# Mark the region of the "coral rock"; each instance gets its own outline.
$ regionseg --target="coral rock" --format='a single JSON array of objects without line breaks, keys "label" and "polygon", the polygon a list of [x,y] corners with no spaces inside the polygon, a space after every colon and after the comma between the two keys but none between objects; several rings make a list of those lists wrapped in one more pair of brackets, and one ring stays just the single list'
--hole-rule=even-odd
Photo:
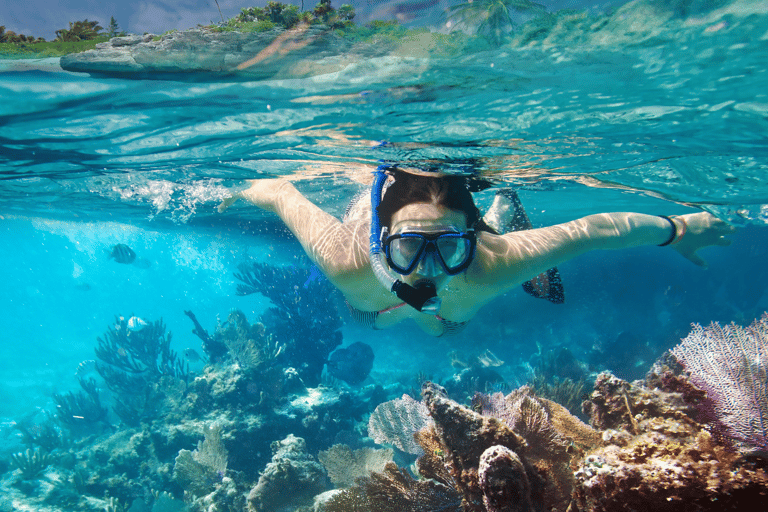
[{"label": "coral rock", "polygon": [[612,428],[603,432],[605,446],[594,449],[577,465],[574,498],[579,510],[594,512],[641,510],[668,511],[713,511],[754,509],[753,504],[765,501],[768,494],[768,476],[764,469],[739,465],[739,456],[721,443],[707,430],[692,418],[697,412],[682,399],[683,393],[648,389],[638,381],[630,384],[609,374],[602,374],[597,378],[591,404],[584,408],[591,411],[593,424]]},{"label": "coral rock", "polygon": [[274,454],[271,462],[265,468],[257,484],[250,492],[248,499],[248,511],[262,511],[277,512],[283,510],[293,510],[298,506],[304,505],[308,506],[312,504],[314,496],[326,490],[326,477],[322,466],[307,453],[305,440],[289,434],[284,440],[272,444]]},{"label": "coral rock", "polygon": [[[512,451],[519,453],[524,450],[526,442],[498,419],[482,416],[446,398],[432,384],[427,384],[423,391],[424,400],[435,422],[435,429],[440,440],[444,447],[445,463],[459,491],[464,497],[463,505],[466,511],[485,512],[484,493],[478,479],[478,469],[482,454],[491,447],[501,445]],[[532,468],[524,463],[526,472],[535,477]]]},{"label": "coral rock", "polygon": [[484,503],[488,512],[527,512],[533,510],[531,502],[530,485],[525,468],[520,458],[514,452],[503,446],[492,446],[484,451],[481,456],[478,471],[479,483],[484,496]]}]

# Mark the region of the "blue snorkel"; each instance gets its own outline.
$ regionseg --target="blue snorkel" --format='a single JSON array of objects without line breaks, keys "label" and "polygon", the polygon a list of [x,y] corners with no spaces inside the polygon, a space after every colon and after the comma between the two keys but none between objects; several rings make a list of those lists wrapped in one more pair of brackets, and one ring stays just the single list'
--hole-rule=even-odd
[{"label": "blue snorkel", "polygon": [[381,247],[381,241],[382,230],[378,213],[378,208],[381,201],[383,188],[387,178],[386,170],[389,166],[381,164],[374,173],[374,180],[371,192],[371,203],[372,209],[370,243],[370,259],[373,272],[381,284],[403,301],[420,312],[435,314],[440,310],[441,300],[437,295],[435,285],[430,282],[419,283],[414,287],[392,276],[385,265]]}]

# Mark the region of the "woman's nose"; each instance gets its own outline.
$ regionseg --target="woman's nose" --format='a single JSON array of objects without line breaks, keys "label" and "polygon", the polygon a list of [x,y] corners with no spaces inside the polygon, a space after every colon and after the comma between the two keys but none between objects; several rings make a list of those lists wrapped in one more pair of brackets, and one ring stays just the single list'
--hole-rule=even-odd
[{"label": "woman's nose", "polygon": [[440,274],[440,267],[435,260],[436,256],[433,252],[428,252],[423,256],[416,269],[416,273],[426,277],[434,277]]}]

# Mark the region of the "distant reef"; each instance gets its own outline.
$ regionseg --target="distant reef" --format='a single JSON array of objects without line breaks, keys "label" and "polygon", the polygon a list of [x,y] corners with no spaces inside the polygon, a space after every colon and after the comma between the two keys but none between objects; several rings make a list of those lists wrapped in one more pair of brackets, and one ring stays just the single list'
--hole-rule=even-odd
[{"label": "distant reef", "polygon": [[246,79],[283,78],[296,78],[337,71],[350,64],[350,55],[362,59],[384,55],[391,50],[388,46],[356,43],[337,34],[322,25],[313,25],[303,29],[288,29],[276,28],[265,32],[247,33],[226,31],[220,32],[205,28],[174,32],[159,36],[151,34],[118,37],[97,45],[96,49],[61,57],[61,67],[68,71],[140,77],[153,77],[173,75],[182,79],[184,75],[201,76],[242,77]]}]

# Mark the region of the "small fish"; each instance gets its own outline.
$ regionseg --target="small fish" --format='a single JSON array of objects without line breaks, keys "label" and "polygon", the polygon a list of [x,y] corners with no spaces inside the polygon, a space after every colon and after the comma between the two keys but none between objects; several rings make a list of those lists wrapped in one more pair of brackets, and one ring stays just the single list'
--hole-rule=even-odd
[{"label": "small fish", "polygon": [[188,361],[193,362],[197,362],[202,360],[202,358],[198,352],[191,348],[188,348],[184,350],[184,355]]},{"label": "small fish", "polygon": [[113,246],[109,258],[113,258],[117,263],[125,264],[129,264],[133,263],[136,258],[136,253],[128,246],[124,244],[118,244]]},{"label": "small fish", "polygon": [[127,329],[132,332],[137,332],[143,329],[148,326],[148,323],[139,317],[133,316],[128,320],[127,325]]}]

